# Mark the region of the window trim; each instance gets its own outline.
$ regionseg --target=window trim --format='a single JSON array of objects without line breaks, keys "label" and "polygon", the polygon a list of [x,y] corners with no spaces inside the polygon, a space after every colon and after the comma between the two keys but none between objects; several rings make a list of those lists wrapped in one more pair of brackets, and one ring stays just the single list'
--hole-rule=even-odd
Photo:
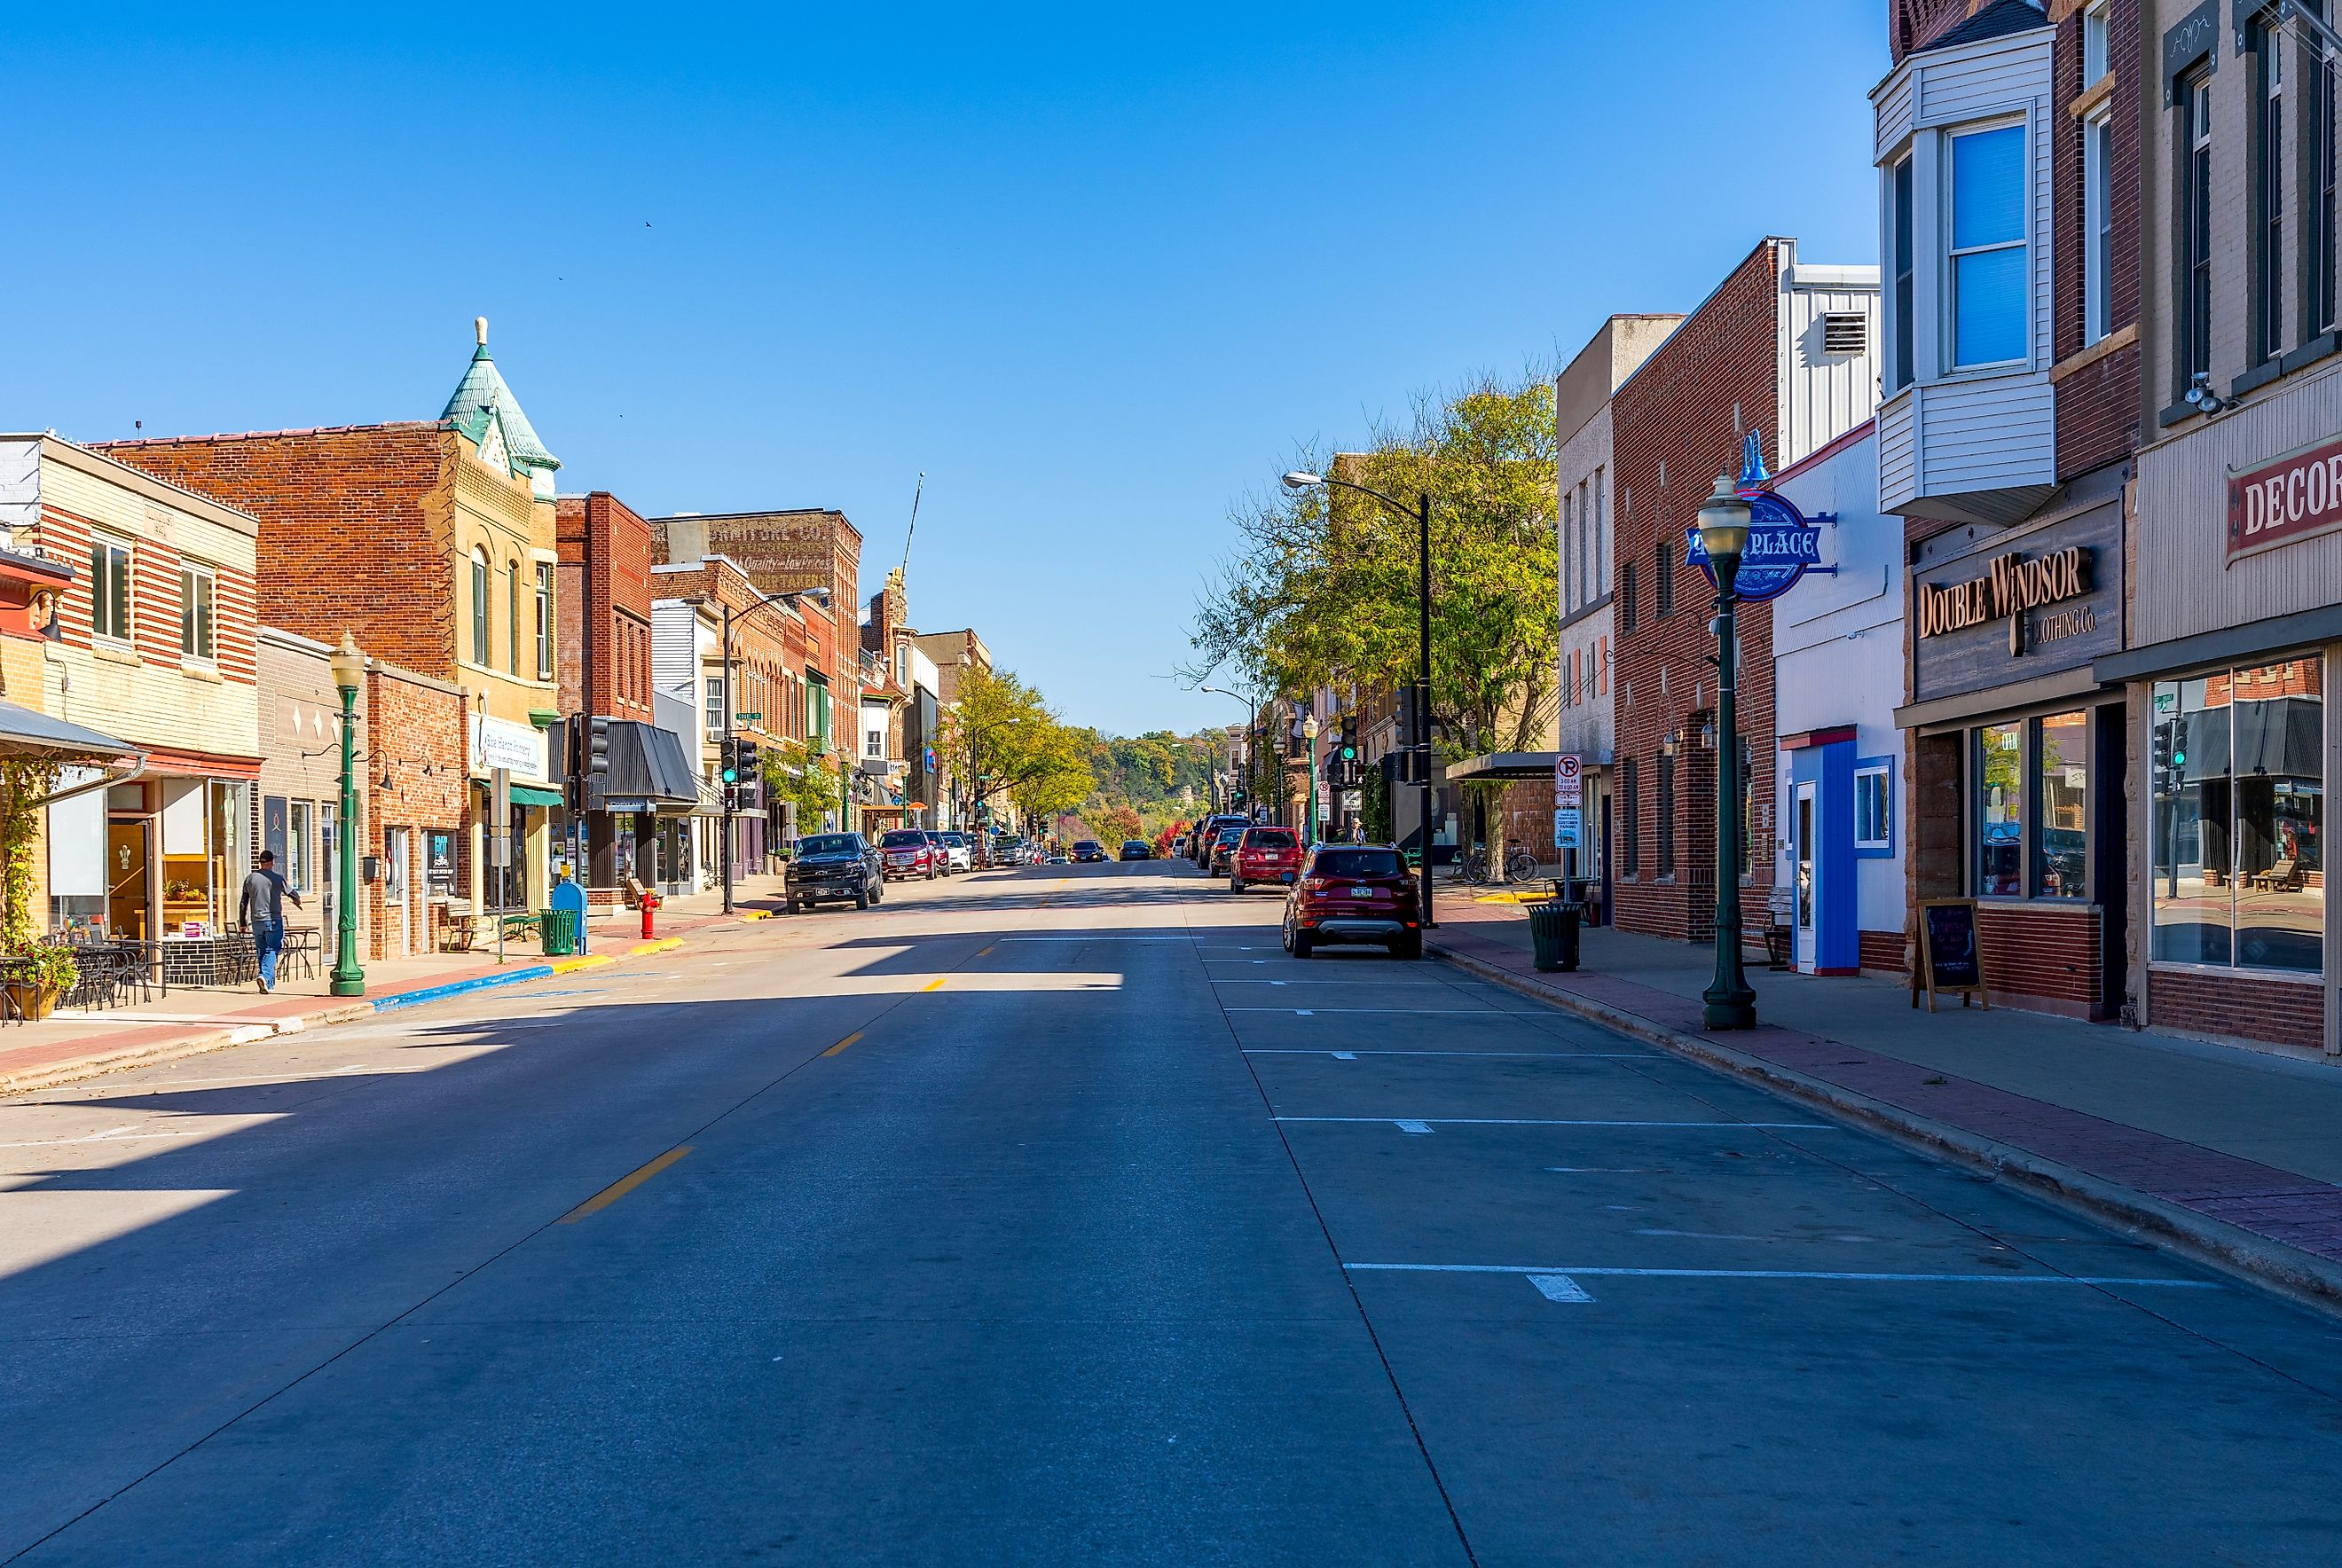
[{"label": "window trim", "polygon": [[549,683],[555,677],[553,622],[554,565],[549,562],[535,562],[535,588],[536,627],[537,681]]},{"label": "window trim", "polygon": [[2082,328],[2083,346],[2090,346],[2112,333],[2112,115],[2110,104],[2091,114],[2082,123],[2085,250]]},{"label": "window trim", "polygon": [[470,663],[480,668],[490,669],[488,586],[492,568],[485,547],[475,545],[470,553],[472,614]]},{"label": "window trim", "polygon": [[[2083,86],[2087,89],[2107,75],[2112,68],[2110,26],[2111,0],[2094,0],[2082,11],[2083,47]],[[2094,59],[2097,68],[2092,69]]]},{"label": "window trim", "polygon": [[[134,645],[135,638],[135,586],[136,548],[134,541],[95,530],[90,533],[90,623],[92,642],[124,647]],[[111,585],[115,583],[111,556],[117,552],[122,556],[119,604],[112,604]],[[109,608],[119,614],[106,614],[101,623],[101,611]],[[110,623],[119,621],[120,631],[111,629]]]},{"label": "window trim", "polygon": [[2248,302],[2251,320],[2250,368],[2277,359],[2287,347],[2284,310],[2285,245],[2285,125],[2287,109],[2282,33],[2266,17],[2250,27],[2252,113],[2249,130]]},{"label": "window trim", "polygon": [[[1896,784],[1897,759],[1890,754],[1867,758],[1857,757],[1853,767],[1855,852],[1857,858],[1892,858],[1896,853]],[[1874,776],[1885,780],[1885,801],[1881,815],[1886,836],[1867,840],[1860,834],[1860,807],[1864,781]]]},{"label": "window trim", "polygon": [[[1941,335],[1941,363],[1947,371],[1967,374],[1999,372],[2032,365],[2035,355],[2033,130],[2028,115],[2019,114],[1986,117],[1942,132],[1939,186],[1939,322]],[[1961,140],[2013,130],[2019,134],[2020,228],[2018,238],[1961,247],[1956,245],[1957,148]],[[2020,354],[1998,359],[1962,361],[1958,350],[1959,305],[1957,281],[1959,260],[2011,250],[2021,253],[2023,279],[2021,292],[2022,338]]]},{"label": "window trim", "polygon": [[[2335,66],[2321,65],[2315,52],[2304,44],[2296,79],[2301,84],[2297,159],[2298,183],[2297,227],[2299,234],[2299,336],[2306,341],[2334,333],[2337,321],[2337,155],[2336,145],[2337,96]],[[2323,155],[2317,163],[2303,155],[2314,145]],[[2324,7],[2312,0],[2309,8],[2323,13]]]},{"label": "window trim", "polygon": [[2179,188],[2175,207],[2174,260],[2175,311],[2173,319],[2175,400],[2184,398],[2195,375],[2210,369],[2211,245],[2211,160],[2215,151],[2210,119],[2209,63],[2195,66],[2180,77],[2175,97],[2178,122],[2173,144],[2182,155],[2175,159]]},{"label": "window trim", "polygon": [[507,617],[507,669],[509,674],[517,678],[521,672],[520,648],[521,644],[520,626],[521,568],[517,559],[508,558],[506,572],[507,586],[506,604]]},{"label": "window trim", "polygon": [[[181,629],[180,639],[181,664],[215,668],[217,661],[217,608],[218,604],[217,569],[205,563],[185,557],[180,561]],[[196,609],[191,586],[199,582],[205,586],[200,613]],[[197,631],[201,631],[201,648],[190,644]]]}]

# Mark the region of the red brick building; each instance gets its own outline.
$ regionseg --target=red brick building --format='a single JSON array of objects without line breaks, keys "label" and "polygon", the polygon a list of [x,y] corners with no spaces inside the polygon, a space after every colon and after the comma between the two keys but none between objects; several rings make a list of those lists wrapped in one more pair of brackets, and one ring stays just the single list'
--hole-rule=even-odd
[{"label": "red brick building", "polygon": [[[1686,564],[1687,534],[1718,473],[1738,473],[1745,437],[1755,431],[1768,465],[1784,469],[1868,418],[1875,397],[1875,346],[1867,329],[1878,287],[1876,268],[1802,265],[1794,239],[1764,239],[1613,394],[1616,744],[1612,827],[1616,923],[1625,929],[1692,941],[1711,940],[1716,900],[1716,745],[1712,586],[1699,567]],[[1774,867],[1772,623],[1769,606],[1756,603],[1740,608],[1738,712],[1750,848],[1741,858],[1743,919],[1753,931],[1765,922]]]},{"label": "red brick building", "polygon": [[654,890],[682,891],[691,877],[685,821],[697,806],[697,770],[686,754],[686,737],[659,727],[655,710],[652,668],[653,538],[648,522],[606,491],[560,498],[556,504],[556,617],[562,744],[570,747],[573,722],[587,714],[607,720],[607,749],[602,772],[582,771],[572,785],[573,798],[582,790],[582,810],[573,821],[565,810],[555,829],[570,837],[572,863],[582,866],[581,884],[613,900],[630,879]]}]

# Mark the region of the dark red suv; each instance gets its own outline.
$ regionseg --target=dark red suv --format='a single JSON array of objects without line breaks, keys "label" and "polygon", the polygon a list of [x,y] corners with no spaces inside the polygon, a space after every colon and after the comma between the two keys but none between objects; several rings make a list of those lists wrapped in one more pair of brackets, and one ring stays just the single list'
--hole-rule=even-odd
[{"label": "dark red suv", "polygon": [[1241,894],[1253,883],[1291,884],[1296,881],[1304,857],[1298,836],[1293,829],[1271,826],[1256,826],[1246,829],[1230,855],[1231,891]]},{"label": "dark red suv", "polygon": [[898,828],[883,833],[879,841],[884,875],[887,881],[916,877],[934,880],[940,873],[946,853],[929,833],[916,829]]},{"label": "dark red suv", "polygon": [[1307,958],[1320,944],[1368,944],[1384,945],[1398,959],[1419,959],[1424,952],[1420,906],[1416,882],[1397,848],[1388,845],[1326,844],[1310,851],[1286,904],[1281,937],[1286,950],[1297,958]]}]

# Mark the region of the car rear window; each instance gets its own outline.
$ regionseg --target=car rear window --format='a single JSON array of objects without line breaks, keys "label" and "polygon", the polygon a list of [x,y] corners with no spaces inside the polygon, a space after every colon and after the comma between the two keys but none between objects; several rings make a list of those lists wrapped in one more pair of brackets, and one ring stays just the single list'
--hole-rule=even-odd
[{"label": "car rear window", "polygon": [[917,830],[893,830],[883,834],[880,843],[882,847],[916,847],[926,843],[926,834]]},{"label": "car rear window", "polygon": [[1246,841],[1248,846],[1257,848],[1282,849],[1293,847],[1297,843],[1292,831],[1282,829],[1252,829],[1246,831]]},{"label": "car rear window", "polygon": [[1387,849],[1346,848],[1320,851],[1314,863],[1314,870],[1317,875],[1336,879],[1393,878],[1405,874],[1404,864],[1398,852]]},{"label": "car rear window", "polygon": [[797,848],[800,855],[816,855],[856,852],[858,846],[854,836],[847,834],[818,834],[799,839]]},{"label": "car rear window", "polygon": [[1217,842],[1234,844],[1240,840],[1246,830],[1239,825],[1231,825],[1218,829],[1215,836]]}]

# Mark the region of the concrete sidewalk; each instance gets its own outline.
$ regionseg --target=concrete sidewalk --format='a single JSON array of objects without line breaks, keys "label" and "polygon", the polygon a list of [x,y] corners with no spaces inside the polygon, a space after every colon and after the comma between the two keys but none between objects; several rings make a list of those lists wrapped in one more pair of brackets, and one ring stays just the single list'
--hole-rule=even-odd
[{"label": "concrete sidewalk", "polygon": [[595,919],[589,924],[586,955],[547,959],[535,943],[509,944],[501,965],[491,950],[366,963],[365,994],[346,999],[329,995],[331,954],[320,959],[315,975],[282,975],[276,991],[263,994],[255,986],[177,988],[115,1008],[88,1011],[60,1010],[45,1021],[0,1029],[0,1094],[18,1093],[465,994],[550,977],[650,952],[668,951],[691,932],[742,920],[766,919],[779,904],[779,878],[757,877],[735,882],[735,914],[722,914],[719,893],[696,894],[655,911],[655,941],[641,941],[637,910]]},{"label": "concrete sidewalk", "polygon": [[1478,902],[1445,890],[1432,951],[1512,988],[1932,1147],[2337,1311],[2342,1311],[2342,1068],[2007,1008],[1913,1011],[1906,987],[1877,979],[1809,977],[1750,968],[1760,1027],[1713,1034],[1703,1029],[1699,995],[1712,977],[1713,950],[1601,929],[1586,931],[1579,973],[1537,974],[1531,962],[1526,912],[1513,904]]}]

